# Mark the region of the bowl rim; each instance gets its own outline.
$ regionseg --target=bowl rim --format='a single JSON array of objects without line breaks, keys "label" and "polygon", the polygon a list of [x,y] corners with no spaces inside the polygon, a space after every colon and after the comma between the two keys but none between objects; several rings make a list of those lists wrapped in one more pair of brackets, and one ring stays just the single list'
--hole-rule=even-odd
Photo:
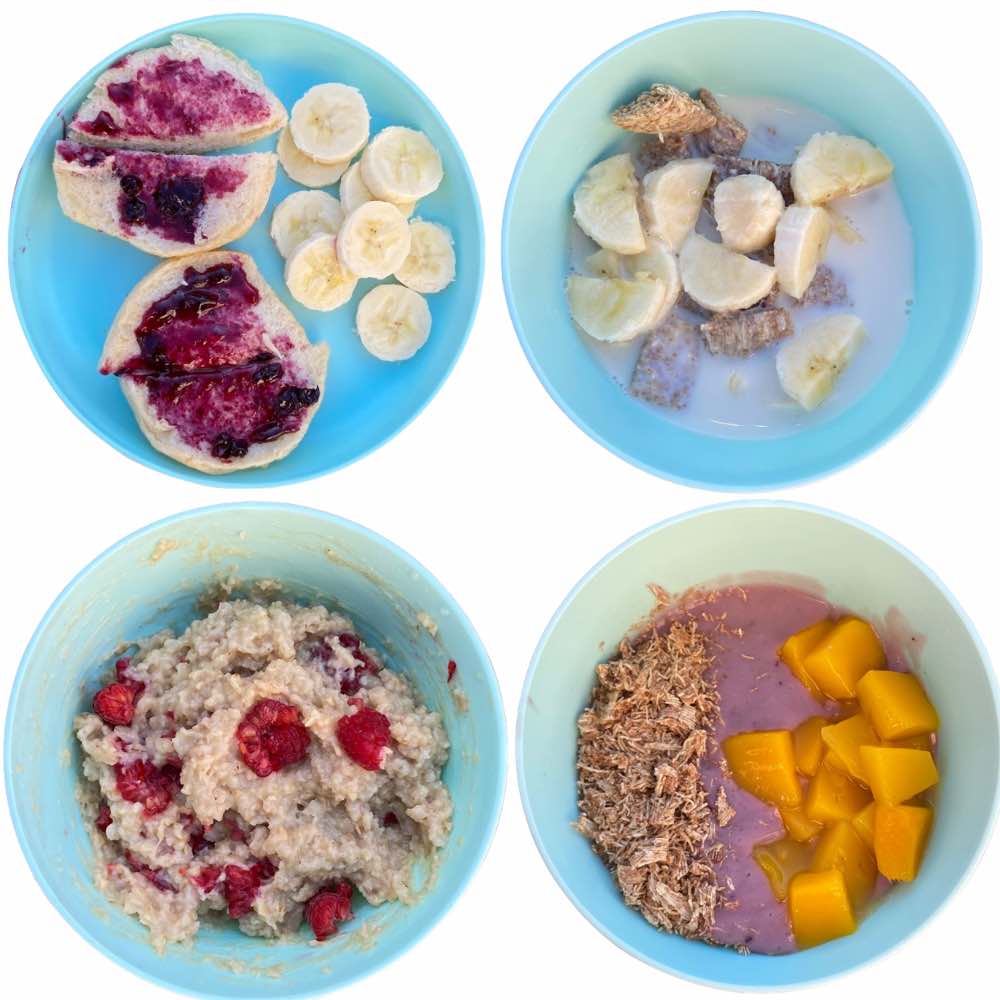
[{"label": "bowl rim", "polygon": [[[982,225],[974,188],[959,148],[936,110],[910,79],[878,53],[849,36],[818,23],[791,15],[751,10],[728,10],[687,16],[662,23],[636,33],[596,57],[572,77],[547,106],[530,133],[517,160],[506,194],[501,233],[501,263],[504,293],[510,319],[526,359],[549,396],[572,422],[593,440],[624,461],[652,475],[691,487],[735,493],[749,489],[774,491],[817,480],[849,467],[876,451],[909,426],[936,395],[955,364],[971,332],[979,300],[982,280]],[[560,394],[537,359],[519,315],[511,276],[510,245],[514,205],[522,177],[537,141],[558,107],[579,82],[604,63],[644,39],[691,23],[741,20],[789,25],[824,35],[864,55],[897,80],[922,107],[943,138],[956,167],[968,202],[973,231],[971,248],[973,256],[972,292],[954,326],[955,335],[950,356],[934,375],[922,397],[875,435],[870,434],[846,457],[819,465],[809,470],[776,478],[730,480],[719,472],[711,477],[688,477],[668,470],[669,458],[659,466],[633,456],[628,449],[598,432],[567,398]],[[778,442],[796,438],[798,433],[773,439]]]},{"label": "bowl rim", "polygon": [[[353,37],[310,20],[278,14],[233,12],[191,18],[149,31],[104,57],[87,71],[68,89],[43,122],[19,168],[8,215],[8,282],[20,326],[34,358],[49,384],[64,405],[98,438],[127,458],[157,473],[223,489],[270,489],[307,481],[325,476],[358,462],[387,444],[416,420],[438,394],[452,373],[468,342],[480,306],[485,272],[485,235],[481,203],[477,187],[463,149],[450,125],[424,91],[392,61]],[[39,154],[48,124],[61,113],[73,92],[85,81],[92,79],[118,57],[155,42],[167,33],[194,32],[205,26],[244,22],[286,25],[310,29],[346,44],[389,69],[422,101],[437,120],[454,148],[461,173],[467,182],[472,196],[473,222],[477,237],[472,251],[476,270],[471,308],[455,350],[428,393],[399,425],[388,434],[348,459],[321,469],[293,474],[279,474],[277,479],[266,482],[235,481],[224,475],[208,475],[173,460],[163,467],[154,464],[144,448],[111,442],[85,410],[68,399],[53,371],[42,361],[27,320],[15,274],[15,262],[18,257],[13,222],[20,210],[27,167]]]},{"label": "bowl rim", "polygon": [[662,520],[634,534],[598,560],[577,582],[552,616],[534,650],[518,704],[514,742],[516,773],[520,800],[533,841],[550,874],[579,913],[607,939],[631,956],[659,970],[687,981],[736,992],[788,991],[835,979],[881,960],[938,917],[977,867],[991,839],[1000,809],[1000,785],[994,787],[988,817],[960,878],[949,887],[947,893],[929,914],[902,934],[886,949],[865,959],[850,962],[828,973],[809,976],[788,984],[747,984],[679,971],[669,963],[645,954],[603,923],[575,893],[554,862],[546,847],[529,799],[524,756],[524,724],[530,692],[544,652],[561,618],[583,589],[624,552],[660,531],[693,519],[723,511],[763,509],[803,512],[827,518],[867,535],[888,546],[910,563],[934,586],[952,607],[980,655],[992,697],[993,710],[1000,731],[1000,687],[987,650],[972,622],[952,593],[935,572],[904,546],[878,529],[850,516],[816,505],[786,500],[756,499],[723,502],[699,507]]},{"label": "bowl rim", "polygon": [[[413,921],[414,932],[403,944],[336,985],[322,982],[305,988],[289,990],[275,996],[291,998],[309,997],[332,992],[371,975],[411,950],[442,920],[463,895],[488,854],[494,840],[505,800],[508,766],[508,746],[506,716],[496,673],[487,651],[476,630],[455,598],[423,564],[384,536],[352,520],[319,509],[292,503],[253,500],[206,505],[172,514],[134,530],[100,552],[72,577],[53,601],[34,630],[22,656],[9,694],[3,742],[4,783],[9,814],[22,854],[34,878],[55,910],[83,939],[118,966],[147,981],[179,994],[202,998],[227,998],[233,994],[185,988],[170,980],[169,975],[147,970],[121,957],[62,907],[51,886],[47,874],[28,840],[15,799],[11,751],[18,698],[32,658],[53,617],[92,569],[135,541],[182,521],[247,511],[288,512],[357,532],[395,557],[436,588],[475,649],[482,665],[492,714],[491,722],[496,735],[499,766],[492,780],[491,807],[480,828],[480,842],[451,896],[431,920]],[[170,963],[160,963],[166,972]]]}]

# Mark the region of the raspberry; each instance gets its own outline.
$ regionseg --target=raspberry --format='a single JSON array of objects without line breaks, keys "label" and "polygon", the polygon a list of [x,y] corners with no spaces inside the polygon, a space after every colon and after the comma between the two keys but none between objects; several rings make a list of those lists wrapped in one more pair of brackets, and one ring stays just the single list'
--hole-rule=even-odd
[{"label": "raspberry", "polygon": [[113,821],[109,806],[106,802],[102,802],[100,806],[95,821],[95,826],[104,834]]},{"label": "raspberry", "polygon": [[116,661],[115,666],[117,681],[128,688],[134,693],[134,697],[133,702],[137,701],[139,697],[145,689],[145,683],[129,677],[129,671],[132,662],[130,657],[124,657]]},{"label": "raspberry", "polygon": [[116,786],[119,793],[125,801],[143,803],[143,815],[148,818],[163,812],[171,803],[178,780],[176,768],[167,765],[160,770],[147,760],[138,760],[128,764],[116,764],[114,768],[116,777]]},{"label": "raspberry", "polygon": [[447,666],[447,680],[449,684],[453,679],[457,669],[457,663],[453,660],[449,660]]},{"label": "raspberry", "polygon": [[361,647],[360,637],[352,633],[345,632],[337,635],[337,640],[342,647],[352,652],[355,662],[353,674],[342,678],[340,685],[341,693],[350,696],[357,694],[361,686],[360,682],[363,675],[367,673],[374,675],[379,672],[379,666]]},{"label": "raspberry", "polygon": [[159,869],[155,869],[138,860],[131,852],[125,851],[125,861],[131,871],[141,875],[159,890],[176,893],[177,889],[166,875]]},{"label": "raspberry", "polygon": [[399,825],[399,821],[395,812],[389,811],[382,817],[382,826],[385,828],[394,827]]},{"label": "raspberry", "polygon": [[324,941],[336,934],[340,923],[353,919],[351,904],[353,889],[348,881],[341,881],[320,890],[306,903],[304,912],[305,918],[310,925],[317,941]]},{"label": "raspberry", "polygon": [[104,722],[111,726],[128,726],[133,722],[135,693],[127,684],[117,682],[108,685],[100,690],[93,699],[93,706],[94,710]]},{"label": "raspberry", "polygon": [[269,860],[265,859],[248,868],[235,865],[225,865],[225,881],[222,892],[227,902],[229,916],[235,919],[243,916],[250,912],[262,882],[270,879],[277,870]]},{"label": "raspberry", "polygon": [[[360,766],[372,772],[381,769],[383,752],[390,741],[390,721],[385,715],[365,706],[361,705],[354,714],[342,716],[336,724],[336,734],[342,748],[349,757]],[[352,704],[356,704],[356,699],[352,699]]]},{"label": "raspberry", "polygon": [[309,731],[302,723],[299,711],[296,707],[273,699],[263,699],[255,704],[242,719],[236,730],[236,737],[243,762],[258,776],[265,777],[301,760],[306,756],[311,739]]},{"label": "raspberry", "polygon": [[198,873],[190,876],[190,880],[196,885],[203,894],[208,895],[215,889],[222,873],[222,868],[218,866],[204,866]]}]

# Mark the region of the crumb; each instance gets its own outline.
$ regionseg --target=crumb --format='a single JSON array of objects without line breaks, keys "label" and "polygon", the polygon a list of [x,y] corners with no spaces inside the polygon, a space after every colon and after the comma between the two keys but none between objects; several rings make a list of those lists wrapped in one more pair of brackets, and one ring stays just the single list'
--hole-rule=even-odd
[{"label": "crumb", "polygon": [[727,797],[724,787],[720,786],[716,799],[715,807],[718,825],[723,828],[727,826],[735,816],[736,812],[730,804]]}]

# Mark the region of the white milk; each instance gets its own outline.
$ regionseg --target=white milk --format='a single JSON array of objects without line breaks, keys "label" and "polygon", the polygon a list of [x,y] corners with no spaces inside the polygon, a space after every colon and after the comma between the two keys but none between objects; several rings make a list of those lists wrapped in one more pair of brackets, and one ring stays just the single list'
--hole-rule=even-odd
[{"label": "white milk", "polygon": [[[687,407],[681,411],[663,408],[629,396],[630,405],[641,406],[694,430],[718,436],[739,437],[770,437],[784,435],[829,419],[850,406],[873,387],[891,363],[902,343],[913,294],[914,249],[912,234],[892,179],[861,194],[831,202],[829,207],[849,221],[865,240],[850,245],[834,232],[824,261],[846,285],[850,305],[798,307],[790,309],[796,330],[802,330],[826,314],[849,312],[861,317],[869,336],[828,398],[811,414],[798,406],[781,389],[774,362],[779,343],[745,359],[713,355],[702,349],[698,373]],[[797,104],[766,98],[717,96],[723,108],[743,122],[751,132],[741,156],[790,163],[798,150],[815,132],[832,131],[848,132],[833,120]],[[589,350],[622,388],[627,390],[644,337],[621,345],[603,344],[580,333]],[[570,258],[574,270],[583,271],[583,259],[597,248],[575,225],[571,223]],[[714,231],[713,221],[703,212],[698,229],[708,235]],[[698,318],[678,310],[679,315],[698,323]],[[782,295],[781,305],[791,306],[794,301]],[[878,136],[865,136],[877,144]]]}]

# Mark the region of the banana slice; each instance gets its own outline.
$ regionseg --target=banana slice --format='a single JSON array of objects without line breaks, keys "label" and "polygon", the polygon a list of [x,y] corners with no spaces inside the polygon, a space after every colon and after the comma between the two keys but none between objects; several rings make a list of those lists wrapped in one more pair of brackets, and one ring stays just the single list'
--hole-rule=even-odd
[{"label": "banana slice", "polygon": [[402,266],[410,251],[411,235],[408,222],[394,205],[381,201],[368,201],[345,217],[337,243],[338,253],[344,268],[357,276],[382,279],[391,275]]},{"label": "banana slice", "polygon": [[423,132],[397,126],[384,129],[371,141],[361,158],[361,172],[365,183],[375,198],[396,203],[410,203],[430,194],[442,183],[444,173],[440,154]]},{"label": "banana slice", "polygon": [[395,272],[394,277],[402,284],[420,293],[429,294],[441,291],[454,280],[456,273],[456,258],[451,234],[444,226],[416,219],[409,224],[411,239],[409,252],[401,267]]},{"label": "banana slice", "polygon": [[673,308],[682,290],[679,267],[676,255],[659,239],[649,239],[646,250],[639,254],[628,256],[627,261],[632,274],[636,279],[644,276],[656,278],[664,284],[666,291],[663,311]]},{"label": "banana slice", "polygon": [[337,253],[337,236],[321,233],[311,237],[299,245],[287,260],[285,270],[285,278],[288,289],[294,298],[306,308],[323,311],[330,311],[348,302],[354,293],[358,278],[344,270]]},{"label": "banana slice", "polygon": [[713,162],[705,159],[689,159],[670,162],[646,175],[642,183],[642,211],[648,234],[663,241],[671,251],[678,252],[693,229],[700,213],[703,199],[714,170]]},{"label": "banana slice", "polygon": [[583,177],[573,194],[574,217],[583,232],[602,247],[623,254],[638,253],[645,249],[646,242],[638,207],[639,187],[631,157],[626,153],[611,157],[592,166]]},{"label": "banana slice", "polygon": [[327,83],[313,86],[293,106],[289,124],[292,139],[298,150],[308,157],[323,164],[338,164],[353,157],[368,141],[370,126],[370,116],[364,97],[356,88],[341,83]]},{"label": "banana slice", "polygon": [[304,154],[295,145],[290,132],[287,126],[280,134],[277,146],[277,155],[284,170],[291,180],[306,187],[321,188],[334,184],[339,180],[350,164],[350,158],[333,164],[324,164],[314,160]]},{"label": "banana slice", "polygon": [[701,306],[713,312],[731,312],[750,307],[768,295],[776,280],[775,269],[735,252],[696,233],[692,233],[684,243],[679,258],[680,274],[683,287],[687,294]]},{"label": "banana slice", "polygon": [[412,357],[427,341],[431,327],[431,314],[426,300],[418,293],[402,285],[386,284],[373,288],[360,301],[356,317],[357,332],[365,349],[375,357],[385,361],[401,361]]},{"label": "banana slice", "polygon": [[713,214],[724,245],[739,252],[748,252],[760,250],[770,245],[774,238],[775,230],[785,206],[783,197],[777,187],[769,179],[757,174],[744,174],[723,179],[716,187],[713,198]]},{"label": "banana slice", "polygon": [[[360,161],[352,164],[344,174],[341,180],[339,191],[342,205],[348,214],[365,202],[375,200],[374,196],[363,180]],[[401,213],[407,218],[411,216],[417,202],[406,203],[394,203]]]},{"label": "banana slice", "polygon": [[288,196],[274,209],[270,232],[280,254],[286,259],[305,240],[319,233],[334,235],[338,233],[344,220],[344,212],[339,201],[330,194],[320,191],[299,191]]},{"label": "banana slice", "polygon": [[584,262],[588,274],[594,277],[603,278],[622,278],[626,276],[625,259],[614,251],[600,249],[587,257]]},{"label": "banana slice", "polygon": [[666,289],[663,282],[651,277],[644,277],[631,280],[615,278],[597,278],[572,274],[567,281],[567,295],[572,318],[588,335],[600,341],[621,342],[630,340],[647,331],[661,318],[665,311]]},{"label": "banana slice", "polygon": [[791,185],[797,204],[821,204],[841,196],[854,194],[884,181],[893,173],[893,164],[885,154],[864,139],[832,133],[818,133],[812,136],[796,157],[791,169]]},{"label": "banana slice", "polygon": [[863,323],[858,317],[846,313],[828,317],[788,339],[778,350],[776,360],[778,377],[783,391],[807,410],[813,410],[827,397],[865,339],[866,333]]},{"label": "banana slice", "polygon": [[777,225],[774,241],[774,263],[780,290],[797,299],[801,298],[812,281],[818,265],[822,262],[832,230],[832,225],[828,213],[824,208],[810,205],[793,205],[786,209]]}]

